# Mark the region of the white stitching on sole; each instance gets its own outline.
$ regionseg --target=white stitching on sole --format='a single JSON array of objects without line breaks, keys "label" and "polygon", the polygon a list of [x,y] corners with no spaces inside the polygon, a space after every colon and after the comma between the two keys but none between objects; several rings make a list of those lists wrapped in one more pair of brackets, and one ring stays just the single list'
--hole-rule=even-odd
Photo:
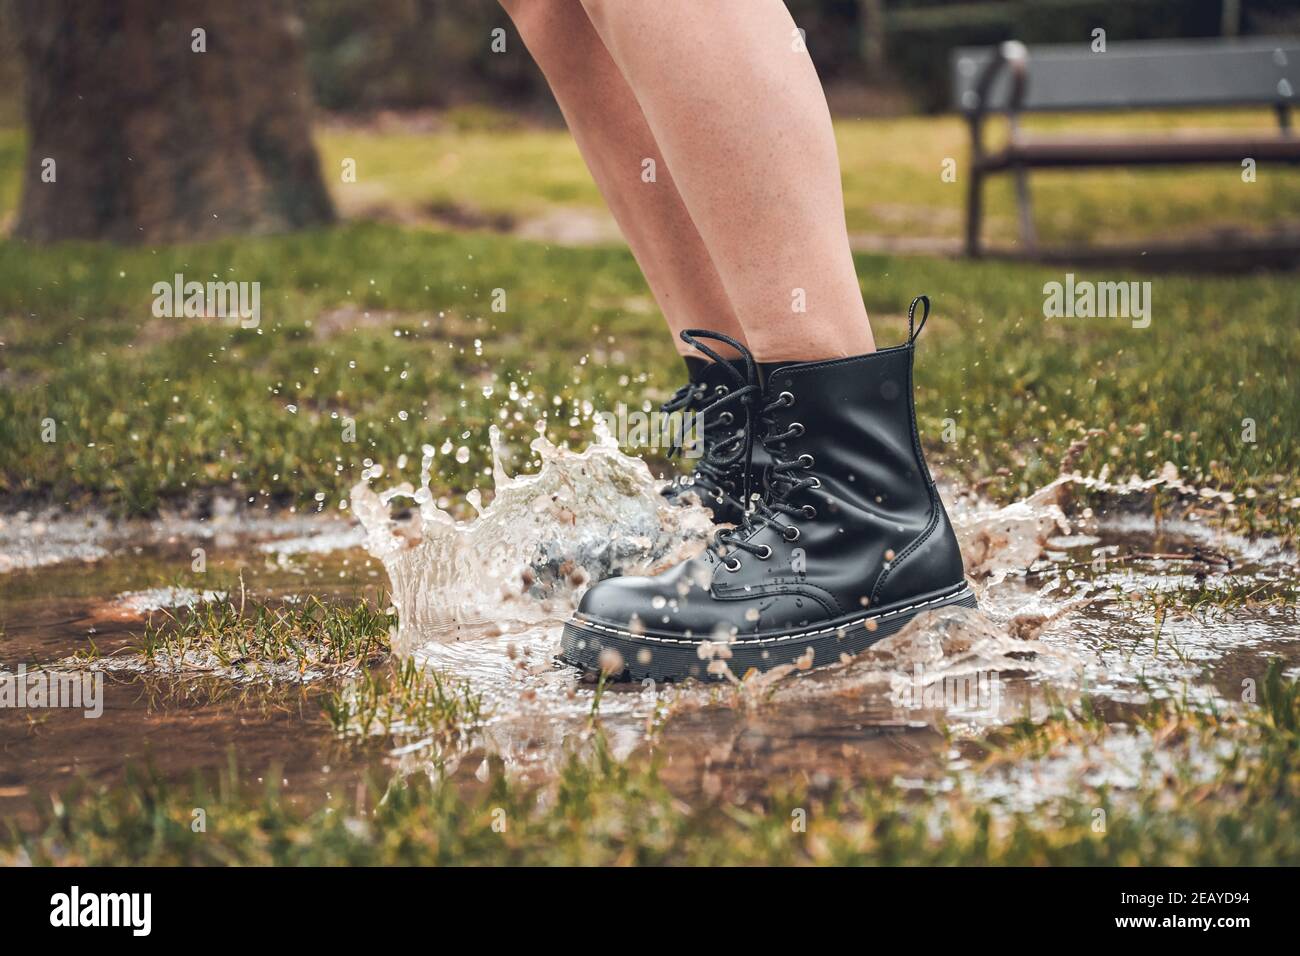
[{"label": "white stitching on sole", "polygon": [[[959,591],[923,602],[890,611],[864,616],[835,626],[817,630],[773,637],[732,640],[717,643],[725,643],[729,646],[778,643],[784,641],[798,641],[819,635],[843,630],[870,620],[881,620],[899,615],[936,603],[954,600],[973,592],[967,584]],[[646,634],[638,634],[585,620],[569,621],[576,627],[601,631],[621,637],[639,641],[651,641],[668,644],[696,645],[713,642],[708,639],[682,639],[664,638]]]}]

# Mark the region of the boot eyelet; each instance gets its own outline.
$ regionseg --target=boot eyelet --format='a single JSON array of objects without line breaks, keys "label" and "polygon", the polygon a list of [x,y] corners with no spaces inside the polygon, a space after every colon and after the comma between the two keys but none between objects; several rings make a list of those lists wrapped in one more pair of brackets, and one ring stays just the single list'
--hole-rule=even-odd
[{"label": "boot eyelet", "polygon": [[801,467],[805,469],[809,469],[813,467],[815,460],[813,456],[805,453],[799,456],[798,462]]},{"label": "boot eyelet", "polygon": [[724,385],[719,385],[714,390],[716,395],[720,396],[726,396],[729,392],[729,388]]},{"label": "boot eyelet", "polygon": [[764,545],[763,550],[756,555],[761,560],[767,560],[771,558],[774,550],[768,545]]},{"label": "boot eyelet", "polygon": [[724,562],[723,566],[729,571],[734,573],[741,569],[741,562],[737,559],[731,559]]},{"label": "boot eyelet", "polygon": [[794,396],[788,391],[783,391],[778,395],[778,400],[788,407],[794,405]]},{"label": "boot eyelet", "polygon": [[821,489],[821,483],[819,479],[814,476],[806,480],[813,482],[808,487],[811,489]]},{"label": "boot eyelet", "polygon": [[805,429],[803,425],[798,422],[790,423],[789,430],[791,433],[791,437],[800,437],[804,435]]},{"label": "boot eyelet", "polygon": [[784,540],[791,542],[798,540],[801,533],[798,527],[792,525],[787,527],[783,533]]},{"label": "boot eyelet", "polygon": [[728,412],[723,412],[719,417],[720,423],[724,425],[731,425],[734,421],[734,417],[732,413]]},{"label": "boot eyelet", "polygon": [[810,520],[816,518],[817,514],[816,508],[810,504],[802,506],[801,512],[804,517]]}]

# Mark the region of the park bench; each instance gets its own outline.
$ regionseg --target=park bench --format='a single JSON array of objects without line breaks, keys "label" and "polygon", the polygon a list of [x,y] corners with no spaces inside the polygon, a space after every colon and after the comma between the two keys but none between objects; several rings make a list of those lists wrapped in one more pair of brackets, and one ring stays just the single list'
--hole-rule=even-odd
[{"label": "park bench", "polygon": [[[1038,253],[1028,181],[1029,169],[1232,163],[1239,172],[1247,158],[1259,163],[1300,163],[1300,139],[1291,133],[1290,110],[1300,84],[1300,38],[1250,38],[1112,43],[1106,52],[1095,52],[1085,44],[1027,47],[1013,40],[995,48],[956,48],[951,55],[954,105],[969,122],[972,153],[968,185],[965,251],[971,257],[981,256],[982,189],[985,177],[1002,172],[1013,173],[1023,253]],[[1125,136],[1066,136],[1026,135],[1017,120],[1024,113],[1253,106],[1273,108],[1279,129],[1222,133]],[[985,119],[995,113],[1008,117],[1009,137],[1006,146],[988,151],[982,139]]]}]

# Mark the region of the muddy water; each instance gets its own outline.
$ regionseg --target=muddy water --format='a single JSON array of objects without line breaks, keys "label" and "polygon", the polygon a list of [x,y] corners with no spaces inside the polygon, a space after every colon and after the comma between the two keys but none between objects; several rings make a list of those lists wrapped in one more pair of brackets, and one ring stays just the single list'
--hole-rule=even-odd
[{"label": "muddy water", "polygon": [[[7,515],[0,520],[0,672],[53,664],[65,670],[85,669],[72,659],[97,653],[107,660],[132,658],[149,611],[232,592],[238,601],[241,576],[249,598],[272,598],[307,593],[346,598],[380,592],[383,575],[356,546],[361,538],[352,523],[311,516],[262,519],[257,517],[119,524],[54,516]],[[152,767],[168,778],[186,781],[197,771],[234,766],[242,778],[258,782],[274,769],[289,800],[356,784],[365,762],[336,744],[320,718],[319,699],[326,687],[242,683],[201,673],[168,676],[112,669],[103,673],[102,716],[89,718],[77,709],[0,709],[0,814],[25,814],[33,801],[82,779],[97,784],[120,780],[125,766]],[[205,573],[194,573],[196,547],[203,550]]]},{"label": "muddy water", "polygon": [[[1262,679],[1269,657],[1281,657],[1293,675],[1300,666],[1295,556],[1270,545],[1226,538],[1193,523],[1155,526],[1147,518],[1119,517],[1067,526],[1047,496],[1007,512],[960,501],[952,509],[980,589],[981,611],[930,615],[853,661],[782,679],[682,686],[615,686],[602,690],[598,709],[606,736],[619,755],[660,754],[665,779],[685,795],[726,791],[739,800],[791,775],[817,787],[866,777],[925,786],[961,762],[960,739],[1087,693],[1118,706],[1159,694],[1232,703],[1242,697],[1244,682]],[[105,673],[103,716],[91,720],[70,709],[0,710],[0,814],[23,814],[32,802],[81,778],[100,784],[120,779],[126,764],[149,765],[165,776],[186,782],[195,771],[231,767],[249,781],[275,774],[287,799],[309,801],[353,792],[365,772],[452,774],[471,784],[489,754],[521,777],[542,779],[588,734],[596,686],[552,660],[561,622],[583,585],[581,552],[598,539],[577,523],[568,542],[578,560],[548,581],[518,577],[512,562],[535,560],[523,550],[493,552],[499,571],[478,582],[483,594],[500,594],[503,581],[524,582],[501,599],[510,611],[494,621],[489,607],[460,591],[457,606],[421,604],[425,618],[407,622],[397,645],[420,664],[465,678],[486,699],[488,723],[469,745],[448,753],[412,740],[339,741],[320,713],[321,697],[340,686],[335,681],[280,682],[209,673],[159,674],[115,667]],[[317,516],[237,517],[129,525],[10,515],[0,529],[0,670],[58,662],[72,670],[92,647],[104,658],[128,661],[149,610],[227,593],[265,600],[306,594],[347,599],[389,591],[390,573],[372,535],[350,520]],[[622,515],[651,537],[656,560],[699,537],[693,525],[663,528],[635,508]],[[1197,588],[1253,596],[1226,609],[1192,604]],[[1012,805],[1043,780],[1009,775],[1000,784]],[[464,547],[453,522],[441,543],[417,535],[407,547]],[[1118,754],[1111,769],[1123,786],[1128,757]],[[595,549],[594,561],[631,561],[629,556]],[[546,484],[547,509],[555,506],[564,489]],[[194,548],[203,548],[206,572],[193,573]],[[542,566],[554,571],[565,563],[552,554]],[[530,587],[551,588],[530,604]]]}]

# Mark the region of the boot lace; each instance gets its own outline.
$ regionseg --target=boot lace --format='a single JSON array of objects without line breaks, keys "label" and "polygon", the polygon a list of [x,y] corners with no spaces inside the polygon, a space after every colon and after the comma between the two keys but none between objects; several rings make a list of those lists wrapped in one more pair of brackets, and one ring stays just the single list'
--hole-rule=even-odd
[{"label": "boot lace", "polygon": [[[779,532],[787,542],[797,541],[802,532],[792,519],[812,520],[818,513],[812,504],[797,506],[790,503],[789,499],[804,489],[820,487],[820,481],[815,476],[804,474],[816,464],[813,455],[802,454],[792,460],[780,457],[780,444],[804,434],[804,425],[793,421],[782,431],[776,431],[774,413],[793,404],[795,396],[784,390],[776,399],[764,405],[758,415],[759,440],[773,461],[766,469],[765,492],[746,512],[742,522],[734,528],[718,532],[711,547],[721,558],[736,549],[756,555],[761,561],[770,558],[773,552],[769,545],[757,545],[748,540],[759,527],[770,527]],[[733,557],[729,557],[724,564],[731,571],[739,570],[741,564]]]},{"label": "boot lace", "polygon": [[[682,339],[717,361],[722,359],[697,340],[706,338],[726,342],[745,358],[746,375],[732,369],[740,386],[704,409],[706,413],[727,403],[740,403],[746,412],[742,426],[734,435],[709,449],[697,471],[705,467],[724,472],[744,460],[744,516],[738,526],[715,533],[709,548],[732,572],[740,569],[740,563],[731,555],[739,549],[765,560],[773,554],[769,545],[754,545],[748,540],[760,527],[770,527],[780,532],[787,542],[798,540],[801,530],[789,519],[800,518],[810,520],[816,517],[816,508],[810,504],[798,506],[789,503],[790,498],[804,489],[821,487],[815,476],[800,474],[814,467],[814,456],[805,453],[788,460],[780,457],[780,444],[804,434],[804,424],[792,421],[783,431],[776,431],[775,413],[794,404],[794,394],[784,390],[773,400],[754,410],[763,396],[756,363],[747,348],[727,335],[703,330],[688,330],[681,333]],[[765,471],[762,496],[752,498],[751,478],[753,452],[756,439],[773,460]]]},{"label": "boot lace", "polygon": [[[731,336],[708,330],[686,330],[680,333],[682,340],[718,363],[733,379],[733,387],[722,386],[715,390],[713,400],[698,408],[706,424],[712,419],[728,426],[738,418],[747,422],[729,436],[716,442],[706,437],[704,454],[695,466],[693,481],[719,500],[725,500],[743,511],[750,494],[753,431],[747,425],[751,407],[760,396],[757,368],[748,350]],[[666,413],[681,410],[708,397],[708,390],[696,385],[682,387],[662,408]],[[746,371],[742,373],[701,340],[713,340],[727,344],[745,358]],[[734,477],[742,460],[744,464],[741,495],[728,494],[727,486],[734,490]],[[681,453],[681,447],[679,443],[670,450],[670,455]]]}]

